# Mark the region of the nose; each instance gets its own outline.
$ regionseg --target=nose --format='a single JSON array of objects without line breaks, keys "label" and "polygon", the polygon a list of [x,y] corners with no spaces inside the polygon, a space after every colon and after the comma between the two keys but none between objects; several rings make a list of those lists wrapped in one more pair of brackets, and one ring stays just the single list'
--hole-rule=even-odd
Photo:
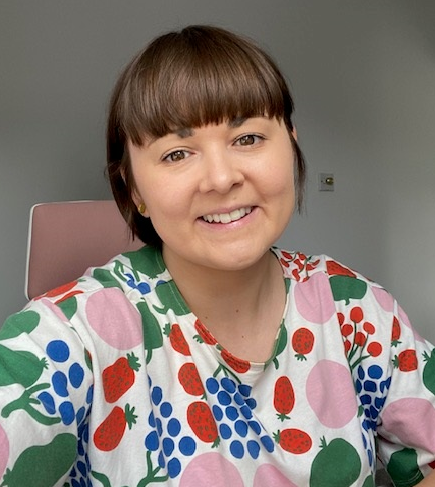
[{"label": "nose", "polygon": [[214,191],[223,194],[227,193],[235,186],[242,184],[244,180],[244,176],[236,157],[224,149],[215,148],[207,152],[203,157],[200,185],[200,191],[204,193]]}]

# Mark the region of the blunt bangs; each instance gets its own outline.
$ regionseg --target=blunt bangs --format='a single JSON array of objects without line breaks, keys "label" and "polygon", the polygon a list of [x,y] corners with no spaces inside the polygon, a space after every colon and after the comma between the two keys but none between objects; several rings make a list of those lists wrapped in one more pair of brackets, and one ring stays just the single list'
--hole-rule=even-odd
[{"label": "blunt bangs", "polygon": [[132,62],[128,75],[129,81],[121,95],[119,116],[124,133],[135,145],[142,145],[147,138],[158,138],[183,128],[193,128],[243,118],[259,116],[275,117],[280,120],[293,111],[292,101],[281,75],[271,59],[264,60],[265,54],[259,52],[255,45],[240,38],[237,43],[232,35],[218,29],[220,34],[218,40],[214,31],[209,32],[191,27],[180,32],[167,34],[156,40]]}]

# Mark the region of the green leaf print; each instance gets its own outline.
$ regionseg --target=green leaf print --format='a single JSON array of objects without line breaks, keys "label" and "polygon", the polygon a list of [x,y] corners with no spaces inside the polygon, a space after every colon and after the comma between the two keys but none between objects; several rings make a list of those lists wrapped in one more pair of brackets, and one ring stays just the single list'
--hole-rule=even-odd
[{"label": "green leaf print", "polygon": [[349,276],[335,275],[330,278],[330,282],[333,294],[334,300],[337,301],[344,300],[347,306],[350,302],[350,299],[362,299],[365,295],[367,290],[367,286],[366,282],[356,278]]},{"label": "green leaf print", "polygon": [[162,347],[163,343],[163,335],[162,330],[157,319],[150,311],[146,302],[142,301],[137,304],[137,307],[141,315],[142,320],[142,324],[144,336],[144,342],[145,350],[147,350],[146,363],[148,364],[151,359],[153,350]]},{"label": "green leaf print", "polygon": [[40,446],[32,446],[23,451],[16,461],[12,469],[7,469],[0,487],[21,487],[30,485],[33,487],[54,487],[61,477],[71,469],[76,457],[77,445],[77,441],[75,435],[64,433],[57,436],[48,444]]},{"label": "green leaf print", "polygon": [[172,280],[158,285],[156,288],[156,293],[162,303],[163,307],[158,307],[154,305],[154,309],[158,312],[164,314],[171,310],[178,316],[189,314],[190,310],[186,306],[179,296],[179,294],[175,284]]},{"label": "green leaf print", "polygon": [[40,315],[34,311],[29,310],[17,313],[7,318],[0,330],[0,340],[6,340],[4,339],[14,338],[24,333],[28,334],[32,332],[38,325],[40,321]]},{"label": "green leaf print", "polygon": [[430,357],[425,351],[423,355],[425,363],[426,361],[423,371],[423,381],[425,386],[431,393],[435,395],[435,347],[432,351]]},{"label": "green leaf print", "polygon": [[26,388],[32,385],[41,377],[43,370],[47,368],[47,362],[46,358],[39,358],[31,352],[25,351],[18,351],[12,350],[0,344],[0,387],[15,384],[19,384]]},{"label": "green leaf print", "polygon": [[358,478],[361,471],[361,460],[355,448],[345,440],[341,438],[334,439],[327,445],[325,438],[321,438],[321,450],[316,456],[311,466],[310,487],[322,487],[326,486],[343,487],[350,487]]},{"label": "green leaf print", "polygon": [[[387,466],[387,471],[396,487],[414,485],[424,479],[424,477],[419,468],[417,461],[417,452],[413,449],[405,448],[392,454]],[[409,479],[412,479],[413,483],[409,484]]]}]

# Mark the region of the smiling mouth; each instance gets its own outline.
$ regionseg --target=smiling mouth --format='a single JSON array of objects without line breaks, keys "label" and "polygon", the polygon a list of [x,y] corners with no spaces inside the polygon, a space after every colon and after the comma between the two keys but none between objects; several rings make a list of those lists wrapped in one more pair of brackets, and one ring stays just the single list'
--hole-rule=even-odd
[{"label": "smiling mouth", "polygon": [[229,213],[215,214],[210,214],[202,216],[203,220],[209,223],[230,223],[239,220],[248,214],[252,212],[253,207],[245,207],[233,211]]}]

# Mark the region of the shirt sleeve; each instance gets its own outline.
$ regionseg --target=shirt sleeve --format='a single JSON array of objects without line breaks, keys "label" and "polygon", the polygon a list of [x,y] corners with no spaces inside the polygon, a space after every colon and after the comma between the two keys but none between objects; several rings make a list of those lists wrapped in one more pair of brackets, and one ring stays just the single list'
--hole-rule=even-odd
[{"label": "shirt sleeve", "polygon": [[406,314],[396,302],[392,299],[392,312],[391,335],[389,350],[389,373],[391,380],[384,385],[388,390],[377,423],[378,454],[396,486],[414,486],[431,472],[435,465],[435,353],[434,346],[422,338],[411,325]]},{"label": "shirt sleeve", "polygon": [[62,485],[63,480],[67,478],[73,466],[86,468],[85,454],[83,443],[86,439],[88,421],[93,391],[92,357],[66,316],[75,305],[75,297],[71,296],[61,302],[51,299],[43,298],[30,302],[26,308],[8,318],[0,330],[0,471],[1,485],[28,485],[29,479],[37,477],[40,485]]}]

